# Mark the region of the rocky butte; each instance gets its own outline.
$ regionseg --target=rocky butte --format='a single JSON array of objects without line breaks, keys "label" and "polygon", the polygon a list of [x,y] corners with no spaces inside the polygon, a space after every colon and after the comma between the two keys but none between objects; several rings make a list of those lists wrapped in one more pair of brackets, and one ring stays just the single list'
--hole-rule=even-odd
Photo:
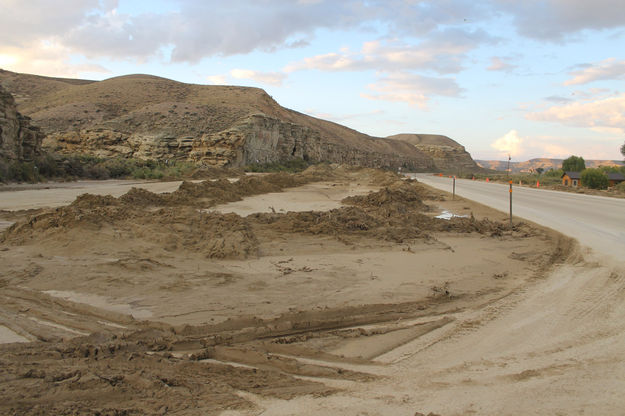
[{"label": "rocky butte", "polygon": [[62,153],[80,153],[106,157],[118,156],[165,160],[185,160],[219,166],[240,166],[257,162],[273,162],[300,158],[309,161],[325,161],[370,167],[424,171],[472,171],[480,169],[461,145],[444,136],[402,135],[385,138],[372,137],[341,125],[316,118],[282,107],[263,90],[247,87],[193,85],[149,75],[131,75],[96,81],[43,77],[0,70],[0,83],[14,96],[20,111],[30,117],[46,135],[42,146],[47,150]]},{"label": "rocky butte", "polygon": [[30,119],[20,114],[17,110],[13,96],[0,86],[0,160],[9,161],[32,161],[36,155],[40,154],[43,135],[38,128],[30,125]]}]

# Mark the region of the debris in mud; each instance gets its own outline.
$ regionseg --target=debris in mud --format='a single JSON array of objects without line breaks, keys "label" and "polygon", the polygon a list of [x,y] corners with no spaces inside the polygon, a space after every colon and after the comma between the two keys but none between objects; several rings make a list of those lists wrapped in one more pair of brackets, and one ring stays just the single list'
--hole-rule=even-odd
[{"label": "debris in mud", "polygon": [[99,334],[79,338],[63,343],[12,344],[0,346],[0,365],[3,369],[0,381],[3,385],[3,399],[0,403],[0,413],[27,415],[52,414],[124,414],[128,415],[161,414],[165,408],[168,413],[192,411],[196,414],[215,414],[225,409],[250,409],[254,405],[236,393],[244,391],[265,396],[287,399],[303,394],[326,395],[334,391],[320,383],[302,380],[270,369],[235,367],[223,364],[192,361],[188,359],[173,358],[170,354],[154,354],[156,350],[167,349],[168,334],[158,331],[136,332],[128,338]]}]

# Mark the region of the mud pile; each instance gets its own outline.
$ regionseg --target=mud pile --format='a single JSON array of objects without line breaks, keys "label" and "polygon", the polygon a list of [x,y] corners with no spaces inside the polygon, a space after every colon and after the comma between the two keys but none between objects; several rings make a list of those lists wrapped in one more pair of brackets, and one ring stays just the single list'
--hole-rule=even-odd
[{"label": "mud pile", "polygon": [[245,219],[233,214],[205,213],[205,209],[220,203],[240,200],[246,196],[270,192],[278,192],[286,188],[304,184],[319,176],[319,170],[329,168],[318,168],[314,171],[298,175],[278,174],[244,177],[235,182],[224,179],[197,183],[183,182],[177,191],[167,194],[157,194],[141,189],[134,188],[119,198],[86,194],[80,196],[70,205],[34,215],[26,221],[16,223],[6,231],[0,240],[15,244],[21,244],[38,239],[49,238],[75,230],[101,231],[109,229],[115,237],[125,239],[142,238],[159,245],[169,251],[181,249],[202,252],[209,258],[244,258],[256,253],[258,242],[249,224]]},{"label": "mud pile", "polygon": [[[455,217],[450,220],[438,219],[426,214],[432,209],[422,201],[426,199],[439,199],[441,195],[435,195],[416,181],[403,181],[399,180],[375,192],[364,195],[345,198],[342,202],[348,206],[326,211],[289,212],[285,214],[265,213],[254,214],[248,218],[281,233],[300,233],[333,235],[338,237],[355,236],[379,239],[400,243],[420,238],[431,239],[433,232],[479,233],[491,236],[499,236],[510,230],[509,225],[485,219],[477,221],[474,217],[466,218]],[[523,224],[516,224],[512,231],[517,233],[523,228]]]},{"label": "mud pile", "polygon": [[[494,236],[501,235],[506,229],[506,225],[486,219],[479,221],[473,218],[436,219],[426,214],[430,209],[422,200],[437,198],[416,181],[397,180],[397,174],[369,169],[359,169],[321,165],[295,175],[282,173],[259,176],[245,176],[234,182],[224,179],[197,183],[183,182],[177,191],[167,194],[158,194],[135,188],[119,198],[83,194],[68,206],[34,215],[28,221],[16,223],[5,232],[1,240],[14,244],[22,244],[35,239],[49,238],[54,239],[56,235],[69,233],[73,230],[108,233],[113,238],[128,240],[140,238],[168,251],[187,250],[202,253],[209,258],[240,259],[258,255],[259,239],[270,238],[277,233],[298,233],[332,235],[340,239],[349,236],[365,237],[401,243],[420,238],[431,239],[431,232],[475,232]],[[235,214],[208,213],[205,209],[217,204],[239,200],[247,196],[279,191],[328,177],[335,179],[354,179],[376,183],[394,181],[377,192],[344,199],[346,206],[328,211],[318,211],[256,214],[243,218]]]},{"label": "mud pile", "polygon": [[373,209],[391,205],[398,205],[422,211],[428,211],[430,207],[423,203],[423,199],[430,199],[431,193],[421,186],[416,185],[417,181],[395,181],[390,185],[385,187],[378,192],[345,198],[342,202],[348,205],[358,206],[367,209]]}]

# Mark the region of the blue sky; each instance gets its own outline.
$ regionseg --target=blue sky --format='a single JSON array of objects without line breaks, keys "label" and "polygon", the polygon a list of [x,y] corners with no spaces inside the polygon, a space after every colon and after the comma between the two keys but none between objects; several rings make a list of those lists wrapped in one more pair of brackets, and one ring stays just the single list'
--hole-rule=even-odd
[{"label": "blue sky", "polygon": [[464,145],[474,158],[525,160],[536,157],[566,157],[573,154],[589,159],[623,159],[618,149],[625,141],[625,9],[619,0],[487,0],[477,1],[367,0],[257,0],[203,1],[181,0],[136,1],[116,0],[66,0],[61,3],[44,0],[0,0],[0,69],[44,75],[101,79],[133,73],[148,73],[190,83],[254,86],[263,88],[283,106],[318,117],[335,121],[371,135],[383,137],[400,133],[430,133],[447,135]]}]

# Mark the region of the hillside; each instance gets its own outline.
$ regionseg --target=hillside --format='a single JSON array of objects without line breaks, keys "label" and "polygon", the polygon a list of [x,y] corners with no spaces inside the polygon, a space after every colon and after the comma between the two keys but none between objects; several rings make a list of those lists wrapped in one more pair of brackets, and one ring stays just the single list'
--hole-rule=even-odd
[{"label": "hillside", "polygon": [[47,135],[43,145],[46,149],[63,153],[84,153],[107,157],[120,155],[148,159],[182,159],[222,166],[237,166],[257,162],[268,162],[298,158],[314,161],[326,161],[396,169],[400,167],[418,171],[447,169],[440,165],[441,160],[407,142],[385,138],[374,138],[338,124],[308,116],[282,107],[264,91],[257,88],[187,84],[149,75],[130,75],[99,81],[64,79],[21,74],[0,70],[0,83],[15,96],[19,111],[29,116]]},{"label": "hillside", "polygon": [[[519,162],[510,162],[510,169],[512,173],[532,172],[539,168],[543,168],[545,171],[551,169],[559,169],[562,165],[563,159],[535,158],[527,161]],[[501,171],[506,171],[508,167],[508,161],[476,160],[476,162],[480,167]],[[622,166],[623,162],[615,160],[585,160],[585,164],[587,168],[595,168],[601,166]]]},{"label": "hillside", "polygon": [[480,169],[463,146],[450,138],[442,135],[422,134],[398,134],[387,138],[405,142],[415,146],[416,149],[427,154],[433,159],[436,166],[439,170],[457,173],[464,172],[473,172]]}]

